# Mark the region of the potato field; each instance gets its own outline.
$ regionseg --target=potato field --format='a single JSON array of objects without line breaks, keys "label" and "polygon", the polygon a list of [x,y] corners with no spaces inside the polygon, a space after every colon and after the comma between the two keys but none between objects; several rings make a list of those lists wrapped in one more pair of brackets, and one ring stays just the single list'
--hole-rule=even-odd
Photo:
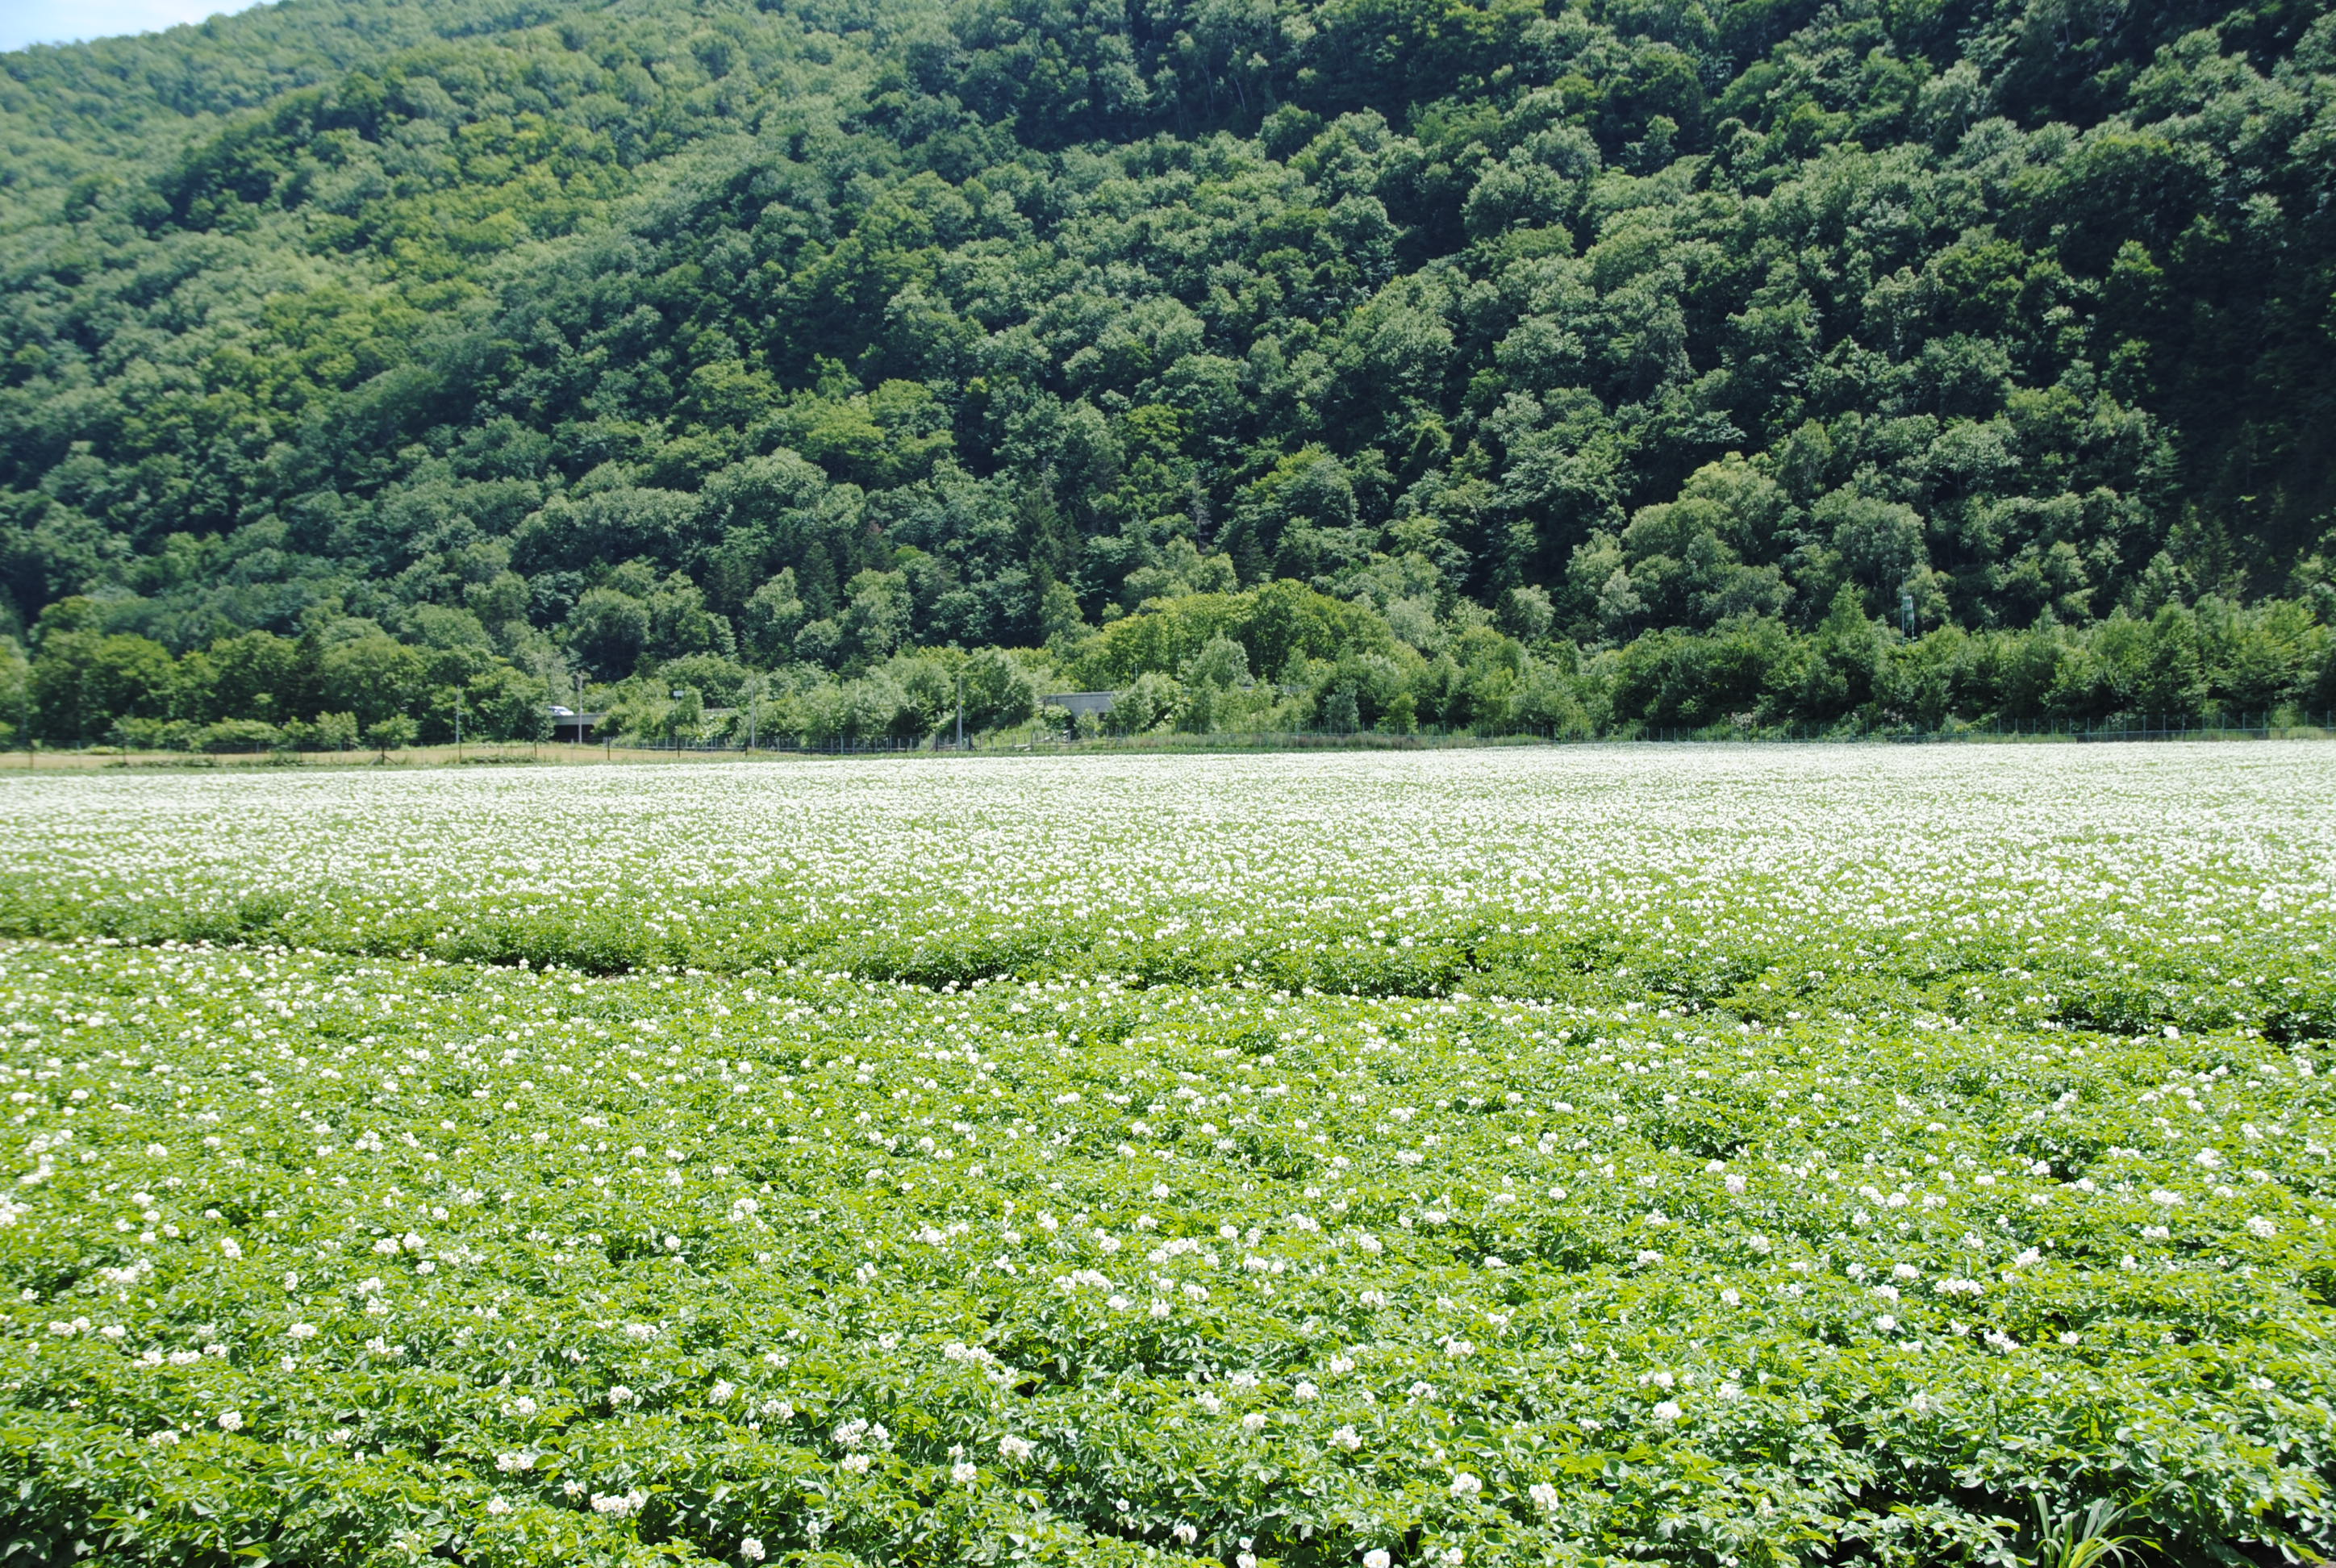
[{"label": "potato field", "polygon": [[25,1563],[568,1563],[1436,1565],[2081,1563],[2088,1530],[2152,1563],[2312,1563],[2336,1553],[2336,747],[1589,748],[1247,757],[929,758],[644,767],[0,776],[0,1550]]}]

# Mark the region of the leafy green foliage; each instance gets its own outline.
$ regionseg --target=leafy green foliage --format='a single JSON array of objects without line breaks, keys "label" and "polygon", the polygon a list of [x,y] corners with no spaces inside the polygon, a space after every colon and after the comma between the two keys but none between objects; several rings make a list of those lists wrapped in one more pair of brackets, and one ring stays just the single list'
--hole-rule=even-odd
[{"label": "leafy green foliage", "polygon": [[[663,664],[715,655],[829,695],[918,648],[1050,648],[1057,680],[1183,676],[1116,639],[1163,601],[1290,584],[1387,618],[1341,626],[1336,680],[1280,683],[1288,654],[1244,643],[1255,681],[1309,686],[1290,723],[1523,725],[1496,697],[1464,699],[1479,606],[1512,634],[1518,592],[1547,604],[1499,663],[1586,723],[2185,714],[2325,706],[2334,535],[2336,24],[2321,4],[2051,10],[1988,3],[1845,12],[1748,0],[1686,8],[1534,0],[1148,0],[1127,8],[1037,0],[650,4],[624,10],[318,0],[188,31],[9,57],[0,106],[0,569],[15,632],[141,638],[184,657],[255,631],[323,648],[381,634],[425,653],[423,676],[388,681],[422,726],[492,665],[559,692],[577,676],[656,691]],[[1841,635],[1844,589],[1867,618],[1989,644],[1988,662],[2050,665],[2041,704],[1962,679],[1909,704]],[[60,742],[170,716],[148,650],[116,641],[73,650],[34,725]],[[2185,617],[2277,618],[2289,649],[2226,678]],[[268,686],[231,716],[277,724],[356,702]],[[1387,676],[1391,641],[1453,671]],[[1552,693],[1613,648],[1623,674]],[[1961,642],[1910,659],[1961,667]]]},{"label": "leafy green foliage", "polygon": [[0,781],[9,928],[0,968],[11,1181],[0,1203],[0,1456],[10,1546],[37,1560],[891,1563],[1491,1563],[1828,1560],[2108,1568],[2143,1553],[2218,1561],[2330,1551],[2331,1095],[2326,762],[2297,745],[2249,768],[2029,752],[1971,771],[1961,754],[1627,764],[1474,753],[1338,763],[1167,759],[1124,788],[1114,761],[713,768],[686,794],[638,768],[494,780],[453,774]]}]

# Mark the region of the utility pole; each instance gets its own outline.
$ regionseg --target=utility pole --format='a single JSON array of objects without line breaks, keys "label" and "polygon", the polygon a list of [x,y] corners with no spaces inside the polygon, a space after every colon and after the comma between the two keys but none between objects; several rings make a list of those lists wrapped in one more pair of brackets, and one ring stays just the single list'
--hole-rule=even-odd
[{"label": "utility pole", "polygon": [[965,747],[964,726],[964,670],[960,663],[957,676],[956,749],[962,751]]},{"label": "utility pole", "polygon": [[461,689],[458,686],[454,690],[453,706],[453,721],[458,763],[462,760],[462,712]]},{"label": "utility pole", "polygon": [[1915,614],[1914,600],[1911,589],[1902,589],[1900,603],[1902,617],[1902,631],[1904,637],[1911,640],[1914,634]]},{"label": "utility pole", "polygon": [[750,677],[746,688],[748,709],[749,729],[746,749],[750,758],[756,743],[756,722],[762,683],[762,677]]}]

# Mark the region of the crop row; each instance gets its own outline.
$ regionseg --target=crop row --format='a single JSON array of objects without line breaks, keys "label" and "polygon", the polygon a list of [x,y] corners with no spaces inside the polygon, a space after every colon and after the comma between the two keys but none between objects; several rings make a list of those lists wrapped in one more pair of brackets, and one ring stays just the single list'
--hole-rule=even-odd
[{"label": "crop row", "polygon": [[667,966],[735,973],[787,965],[925,985],[1080,977],[1191,986],[1243,978],[1290,989],[1420,997],[1462,990],[1601,1004],[1720,1009],[1772,1022],[1828,1006],[1932,1008],[1974,1018],[2122,1030],[2252,1027],[2292,1041],[2336,1032],[2336,834],[2322,752],[2277,745],[2247,750],[1954,755],[1844,748],[1677,757],[1611,750],[1359,758],[1173,758],[749,765],[692,770],[683,786],[657,773],[192,779],[0,780],[0,933],[35,939],[268,942],[343,953],[628,971]]},{"label": "crop row", "polygon": [[2177,1027],[2109,1032],[1793,977],[1794,1006],[1671,1009],[1611,997],[1316,996],[1247,978],[1192,986],[1063,975],[933,989],[808,968],[610,975],[301,950],[88,942],[0,949],[0,1026],[12,1181],[0,1209],[0,1463],[20,1551],[122,1561],[1070,1563],[1422,1563],[2002,1560],[2023,1521],[2115,1497],[2175,1553],[2330,1552],[2331,1100],[2324,1041]]}]

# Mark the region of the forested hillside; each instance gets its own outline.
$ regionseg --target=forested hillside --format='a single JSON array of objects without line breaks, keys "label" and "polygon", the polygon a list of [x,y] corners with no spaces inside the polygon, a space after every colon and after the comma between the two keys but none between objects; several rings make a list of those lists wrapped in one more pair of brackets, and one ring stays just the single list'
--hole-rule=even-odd
[{"label": "forested hillside", "polygon": [[0,56],[0,547],[10,719],[59,743],[219,723],[447,726],[458,696],[514,734],[583,677],[638,716],[766,691],[786,724],[909,735],[937,723],[954,655],[984,648],[1001,723],[1037,687],[1110,684],[1146,724],[1556,726],[2250,713],[2336,704],[2336,15],[2319,0],[2132,5],[2099,0],[292,0],[168,34]]}]

